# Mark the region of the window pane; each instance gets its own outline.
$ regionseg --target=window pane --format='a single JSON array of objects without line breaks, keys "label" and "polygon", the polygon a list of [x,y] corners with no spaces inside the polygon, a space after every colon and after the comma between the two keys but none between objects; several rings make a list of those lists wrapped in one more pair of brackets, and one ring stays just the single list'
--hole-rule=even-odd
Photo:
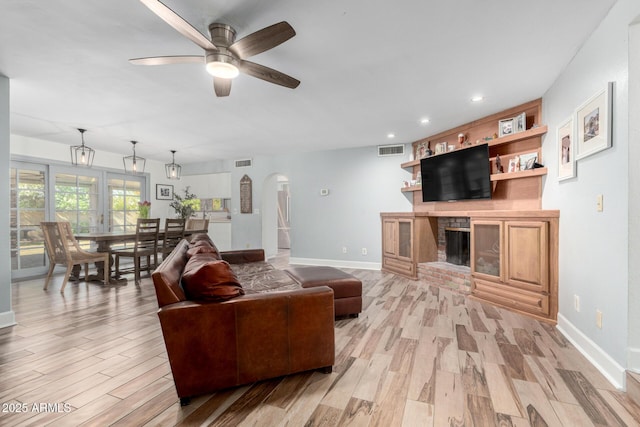
[{"label": "window pane", "polygon": [[26,269],[36,267],[43,267],[45,263],[45,254],[40,222],[45,221],[45,176],[44,171],[10,168],[10,216],[11,266],[12,270]]}]

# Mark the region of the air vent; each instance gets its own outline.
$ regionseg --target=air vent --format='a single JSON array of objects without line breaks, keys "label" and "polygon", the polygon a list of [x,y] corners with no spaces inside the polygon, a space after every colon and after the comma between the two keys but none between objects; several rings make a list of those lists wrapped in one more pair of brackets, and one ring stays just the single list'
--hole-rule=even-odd
[{"label": "air vent", "polygon": [[251,167],[252,165],[252,159],[243,159],[239,160],[236,160],[235,162],[235,166],[236,168]]},{"label": "air vent", "polygon": [[388,156],[403,155],[404,153],[404,147],[406,147],[402,144],[398,144],[400,145],[390,145],[378,146],[378,156]]}]

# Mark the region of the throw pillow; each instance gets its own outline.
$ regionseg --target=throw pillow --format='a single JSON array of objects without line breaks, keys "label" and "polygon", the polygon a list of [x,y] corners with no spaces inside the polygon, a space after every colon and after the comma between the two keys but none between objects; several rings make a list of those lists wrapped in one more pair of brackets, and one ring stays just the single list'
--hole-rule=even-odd
[{"label": "throw pillow", "polygon": [[189,299],[197,301],[223,301],[245,294],[237,278],[226,261],[218,260],[212,260],[208,261],[204,258],[196,256],[191,258],[185,267],[182,277],[182,284],[186,294]]}]

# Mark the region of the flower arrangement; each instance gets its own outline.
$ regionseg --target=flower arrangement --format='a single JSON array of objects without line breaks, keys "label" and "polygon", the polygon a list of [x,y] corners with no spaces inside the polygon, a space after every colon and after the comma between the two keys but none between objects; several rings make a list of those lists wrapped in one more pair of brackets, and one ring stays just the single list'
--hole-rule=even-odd
[{"label": "flower arrangement", "polygon": [[184,197],[174,193],[174,200],[170,203],[170,207],[174,209],[178,218],[182,218],[186,220],[188,218],[192,215],[194,211],[198,210],[200,205],[200,201],[197,196],[189,191],[189,185],[184,190]]},{"label": "flower arrangement", "polygon": [[142,202],[138,202],[139,210],[139,218],[143,218],[144,219],[149,218],[150,210],[151,203],[150,202],[146,200]]}]

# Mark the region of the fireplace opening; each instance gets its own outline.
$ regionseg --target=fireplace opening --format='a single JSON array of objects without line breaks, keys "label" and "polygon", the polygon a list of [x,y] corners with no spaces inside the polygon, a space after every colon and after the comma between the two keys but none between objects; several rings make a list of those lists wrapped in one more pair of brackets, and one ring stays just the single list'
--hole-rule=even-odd
[{"label": "fireplace opening", "polygon": [[470,228],[451,228],[447,227],[445,230],[445,242],[446,262],[457,265],[466,266],[470,266]]}]

